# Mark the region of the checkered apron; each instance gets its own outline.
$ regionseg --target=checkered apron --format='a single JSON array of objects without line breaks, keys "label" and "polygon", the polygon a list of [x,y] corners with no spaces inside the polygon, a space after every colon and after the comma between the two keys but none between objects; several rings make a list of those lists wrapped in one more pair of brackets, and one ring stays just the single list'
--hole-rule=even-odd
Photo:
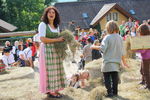
[{"label": "checkered apron", "polygon": [[[52,43],[50,44],[45,44],[46,49],[45,52],[46,56],[45,54],[46,65],[47,79],[47,90],[51,91],[52,92],[58,91],[64,88],[65,86],[65,74],[63,65],[63,61],[61,57],[62,56],[59,56],[55,49],[54,44]],[[49,38],[54,38],[58,37],[58,33],[51,32],[50,28],[49,28],[47,24],[46,33],[46,37]]]}]

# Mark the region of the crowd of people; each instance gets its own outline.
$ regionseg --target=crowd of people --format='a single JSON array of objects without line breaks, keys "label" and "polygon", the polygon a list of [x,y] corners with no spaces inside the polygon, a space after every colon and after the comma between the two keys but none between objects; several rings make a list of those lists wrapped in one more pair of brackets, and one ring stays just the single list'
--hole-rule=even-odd
[{"label": "crowd of people", "polygon": [[[107,22],[106,26],[106,30],[102,34],[100,38],[97,30],[92,28],[87,32],[83,29],[76,34],[75,29],[73,23],[69,23],[72,25],[70,29],[73,33],[77,42],[81,43],[82,55],[80,55],[81,59],[79,63],[79,70],[84,70],[72,75],[68,80],[68,86],[79,88],[83,88],[86,86],[84,80],[89,80],[90,76],[89,72],[84,69],[85,64],[91,61],[96,59],[103,58],[103,64],[101,70],[104,76],[104,83],[107,90],[107,97],[112,97],[118,95],[118,75],[120,67],[122,61],[124,66],[129,67],[126,63],[123,50],[123,40],[126,40],[126,36],[137,36],[150,35],[149,24],[150,26],[150,20],[144,21],[141,26],[137,21],[133,22],[130,17],[128,22],[122,21],[122,23],[119,27],[115,22],[116,21],[111,21]],[[40,41],[39,63],[40,81],[40,91],[48,95],[48,97],[59,98],[63,96],[58,92],[65,88],[65,74],[63,66],[63,60],[61,56],[56,52],[55,43],[59,43],[65,41],[64,37],[57,37],[60,31],[59,26],[60,22],[59,13],[55,7],[51,6],[46,8],[44,12],[42,17],[42,21],[39,25],[38,30],[38,35],[35,35],[34,38],[38,38],[38,42],[32,41],[32,39],[30,38],[26,40],[28,41],[24,44],[22,40],[16,41],[14,42],[14,46],[11,45],[9,41],[6,41],[1,62],[3,62],[6,66],[7,69],[10,66],[15,66],[19,60],[21,67],[26,66],[30,66],[34,68],[33,62],[37,54],[37,50],[39,49],[39,41]],[[146,88],[150,89],[150,71],[149,73],[150,65],[150,49],[146,50],[139,50],[135,52],[141,52],[142,59],[142,63],[141,72],[143,77],[142,82],[146,87]]]},{"label": "crowd of people", "polygon": [[[123,38],[125,41],[128,36],[135,37],[133,36],[137,36],[141,35],[137,33],[138,28],[140,25],[139,21],[132,21],[132,20],[130,17],[129,19],[126,23],[126,21],[122,21],[122,24],[119,26],[120,34]],[[143,20],[142,24],[145,24],[149,26],[150,28],[150,19],[148,20]]]},{"label": "crowd of people", "polygon": [[4,64],[6,69],[10,69],[13,66],[21,66],[19,67],[29,66],[33,68],[34,68],[34,64],[33,61],[34,63],[36,56],[37,58],[37,51],[39,47],[40,46],[36,44],[39,44],[31,39],[33,38],[29,38],[26,40],[26,44],[25,42],[24,44],[22,39],[18,41],[15,41],[13,46],[12,42],[11,44],[10,41],[6,41],[4,47],[3,46],[2,57],[1,62]]}]

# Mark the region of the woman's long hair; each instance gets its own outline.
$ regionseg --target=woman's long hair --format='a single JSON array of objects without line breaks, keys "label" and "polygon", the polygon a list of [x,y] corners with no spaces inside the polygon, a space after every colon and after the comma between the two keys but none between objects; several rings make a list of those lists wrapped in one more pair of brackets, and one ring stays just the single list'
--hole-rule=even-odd
[{"label": "woman's long hair", "polygon": [[55,12],[55,16],[54,23],[53,24],[56,29],[59,25],[60,23],[60,18],[57,8],[54,7],[54,6],[50,6],[45,9],[42,17],[41,20],[47,24],[49,23],[49,21],[47,15],[49,11],[49,10],[53,9]]}]

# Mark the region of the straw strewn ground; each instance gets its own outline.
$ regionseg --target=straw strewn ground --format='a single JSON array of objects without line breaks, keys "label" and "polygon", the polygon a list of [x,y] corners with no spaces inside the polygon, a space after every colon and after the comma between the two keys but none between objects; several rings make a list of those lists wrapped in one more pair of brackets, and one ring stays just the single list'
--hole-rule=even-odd
[{"label": "straw strewn ground", "polygon": [[[145,90],[138,89],[142,86],[138,84],[141,77],[139,72],[140,66],[140,61],[138,60],[128,59],[128,63],[130,67],[129,69],[122,69],[120,75],[121,80],[121,84],[119,84],[119,95],[118,97],[110,98],[105,98],[104,96],[106,93],[106,89],[104,88],[103,81],[102,73],[100,71],[100,67],[102,60],[100,59],[101,60],[96,60],[86,65],[86,68],[90,71],[91,77],[90,81],[89,79],[90,86],[84,89],[65,88],[61,93],[62,93],[66,96],[62,97],[64,98],[58,99],[47,98],[45,94],[41,94],[38,89],[39,79],[39,74],[36,66],[35,73],[31,68],[25,67],[27,68],[16,68],[12,69],[9,73],[1,75],[0,76],[0,100],[149,100],[150,96],[150,91],[145,89]],[[71,73],[74,73],[77,69],[77,64],[71,63],[71,58],[67,58],[64,63],[65,69],[67,75],[71,75]],[[79,62],[79,57],[77,56],[76,57],[77,62],[78,60]],[[80,55],[80,52],[77,52],[77,55]]]}]

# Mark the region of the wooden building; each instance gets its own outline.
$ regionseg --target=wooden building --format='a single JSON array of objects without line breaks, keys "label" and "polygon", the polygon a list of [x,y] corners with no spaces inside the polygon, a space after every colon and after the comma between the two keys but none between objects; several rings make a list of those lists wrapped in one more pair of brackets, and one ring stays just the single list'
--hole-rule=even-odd
[{"label": "wooden building", "polygon": [[[56,3],[55,5],[58,9],[60,13],[61,20],[61,24],[60,28],[63,29],[67,28],[70,21],[74,21],[76,26],[78,26],[82,28],[87,29],[91,27],[90,24],[95,17],[104,6],[106,4],[116,3],[118,4],[120,8],[124,9],[124,11],[122,12],[121,10],[117,10],[117,13],[123,16],[120,18],[126,19],[122,17],[124,16],[125,17],[131,16],[129,17],[133,16],[133,17],[141,22],[144,20],[150,19],[150,12],[149,14],[150,8],[150,0],[102,0],[96,1],[97,0],[93,1],[88,1],[76,2],[72,2]],[[98,25],[94,26],[98,28],[100,26]],[[111,8],[110,6],[109,10],[116,6],[116,5]],[[123,13],[126,12],[130,14],[130,15]],[[107,8],[108,10],[108,7],[106,7]],[[115,10],[114,12],[116,12]],[[118,20],[120,20],[119,18]],[[115,17],[115,14],[114,15]]]},{"label": "wooden building", "polygon": [[121,25],[122,21],[125,20],[123,21],[128,21],[128,18],[132,18],[134,20],[138,20],[135,18],[129,13],[124,9],[121,7],[116,3],[109,3],[111,4],[106,4],[102,7],[98,13],[91,22],[90,25],[94,26],[98,25],[100,26],[102,31],[105,29],[105,26],[108,21],[112,20],[117,21],[115,22],[119,25]]}]

